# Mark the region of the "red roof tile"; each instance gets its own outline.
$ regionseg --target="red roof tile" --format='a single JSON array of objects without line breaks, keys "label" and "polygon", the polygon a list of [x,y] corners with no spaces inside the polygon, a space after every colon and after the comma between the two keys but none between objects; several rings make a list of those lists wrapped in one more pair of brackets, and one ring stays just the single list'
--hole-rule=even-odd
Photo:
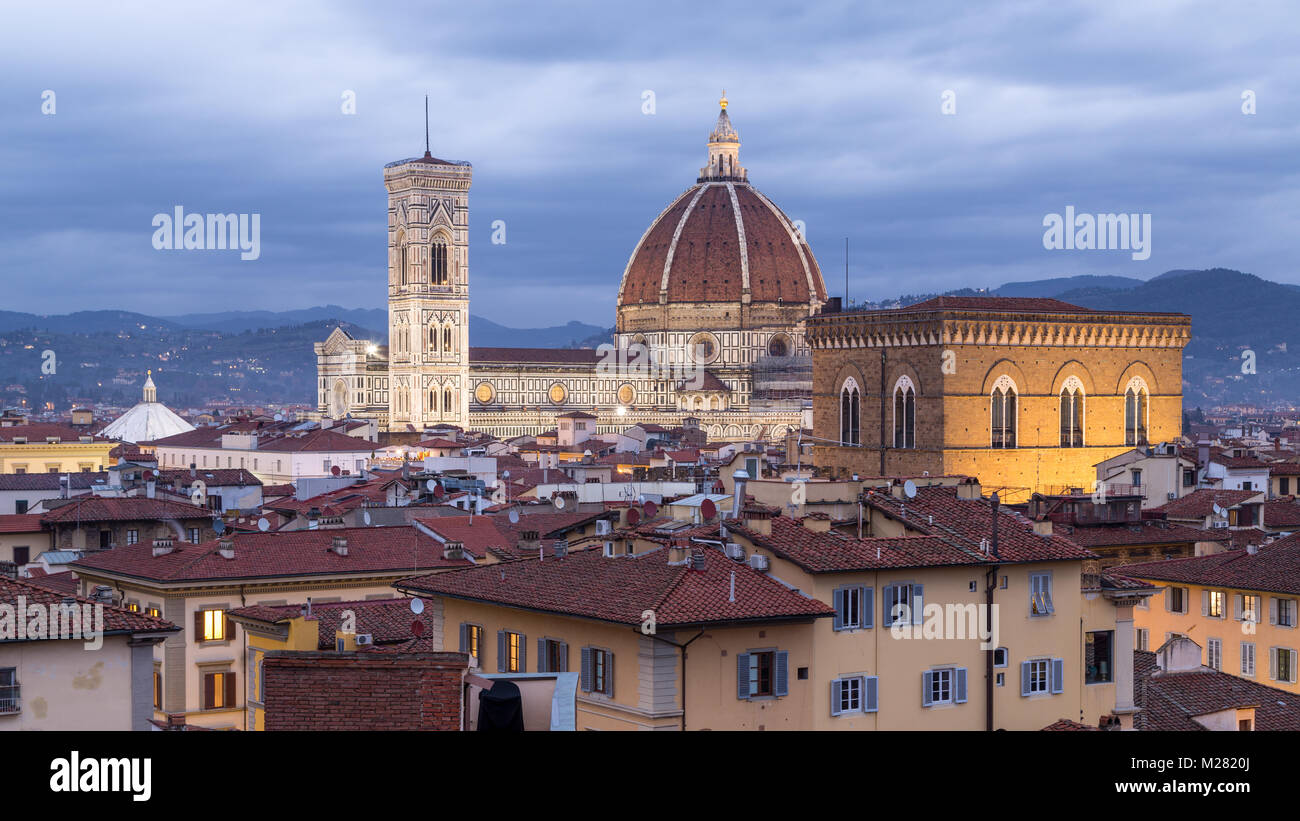
[{"label": "red roof tile", "polygon": [[0,516],[0,533],[21,533],[38,532],[42,530],[42,514],[8,514]]},{"label": "red roof tile", "polygon": [[1135,578],[1300,595],[1300,533],[1259,548],[1255,556],[1244,549],[1227,551],[1223,553],[1114,567],[1110,570]]},{"label": "red roof tile", "polygon": [[[0,576],[0,602],[16,608],[18,596],[24,597],[26,604],[61,605],[66,598],[72,598],[80,604],[98,604],[94,600],[53,589],[29,581]],[[104,622],[103,627],[105,635],[128,633],[175,633],[180,629],[168,621],[114,606],[103,605]]]},{"label": "red roof tile", "polygon": [[208,509],[189,503],[142,497],[114,497],[82,496],[60,505],[41,515],[43,523],[54,523],[137,520],[171,521],[212,517],[213,513]]}]

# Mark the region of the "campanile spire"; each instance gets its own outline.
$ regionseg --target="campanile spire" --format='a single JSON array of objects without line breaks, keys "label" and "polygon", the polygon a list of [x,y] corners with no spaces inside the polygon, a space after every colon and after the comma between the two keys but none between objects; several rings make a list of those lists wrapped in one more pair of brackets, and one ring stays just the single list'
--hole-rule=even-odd
[{"label": "campanile spire", "polygon": [[738,133],[733,126],[727,113],[728,101],[724,90],[719,103],[720,109],[714,129],[709,135],[708,150],[708,165],[700,170],[699,181],[713,180],[747,182],[747,171],[738,161],[740,142]]}]

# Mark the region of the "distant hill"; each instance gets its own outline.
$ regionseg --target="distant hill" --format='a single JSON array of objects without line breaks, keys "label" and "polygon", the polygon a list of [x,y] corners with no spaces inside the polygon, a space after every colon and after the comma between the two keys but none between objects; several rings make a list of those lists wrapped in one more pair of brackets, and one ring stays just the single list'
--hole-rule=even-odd
[{"label": "distant hill", "polygon": [[1007,283],[992,291],[993,295],[1009,297],[1055,298],[1066,292],[1083,289],[1105,289],[1120,290],[1133,288],[1144,284],[1144,280],[1120,276],[1090,275],[1081,275],[1068,277]]}]

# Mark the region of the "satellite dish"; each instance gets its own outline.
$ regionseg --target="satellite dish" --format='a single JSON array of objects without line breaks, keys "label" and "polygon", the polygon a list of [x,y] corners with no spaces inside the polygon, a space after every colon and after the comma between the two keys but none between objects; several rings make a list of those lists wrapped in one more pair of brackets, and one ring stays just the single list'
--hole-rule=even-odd
[{"label": "satellite dish", "polygon": [[363,511],[363,520],[364,524],[368,526],[372,524],[371,514],[367,511]]},{"label": "satellite dish", "polygon": [[270,522],[265,518],[259,518],[257,525],[259,531],[264,532],[268,531],[270,527]]},{"label": "satellite dish", "polygon": [[566,505],[566,501],[564,497],[557,494],[552,500],[553,506],[558,510],[563,510]]},{"label": "satellite dish", "polygon": [[652,501],[646,501],[643,507],[643,510],[647,518],[653,518],[657,513],[657,505]]},{"label": "satellite dish", "polygon": [[1221,517],[1226,516],[1227,511],[1223,507],[1216,503],[1213,506],[1213,511],[1215,515]]},{"label": "satellite dish", "polygon": [[715,518],[717,514],[716,506],[713,501],[709,499],[705,499],[701,505],[701,514],[706,521],[709,521]]},{"label": "satellite dish", "polygon": [[146,481],[154,479],[154,472],[151,470],[144,470],[143,477]]},{"label": "satellite dish", "polygon": [[508,515],[509,520],[513,524],[517,524],[520,518],[519,510],[515,508],[511,508]]},{"label": "satellite dish", "polygon": [[423,635],[425,627],[423,621],[419,619],[414,619],[411,625],[412,634],[417,638]]},{"label": "satellite dish", "polygon": [[422,599],[418,598],[411,598],[409,605],[411,612],[417,615],[421,614],[424,610],[424,603]]},{"label": "satellite dish", "polygon": [[641,511],[637,508],[634,507],[629,509],[627,520],[630,526],[635,526],[640,522],[641,516]]},{"label": "satellite dish", "polygon": [[440,499],[445,495],[445,491],[441,484],[435,483],[433,489],[433,494],[435,498]]},{"label": "satellite dish", "polygon": [[341,471],[340,467],[336,465],[331,468],[331,474],[336,477],[340,475]]},{"label": "satellite dish", "polygon": [[219,535],[223,533],[226,529],[224,521],[218,518],[213,525],[213,529],[215,533]]},{"label": "satellite dish", "polygon": [[910,499],[915,498],[917,491],[915,483],[911,480],[906,480],[903,487],[905,496]]},{"label": "satellite dish", "polygon": [[273,420],[278,422],[283,421],[283,414],[279,413],[276,413],[273,418],[275,419]]},{"label": "satellite dish", "polygon": [[426,483],[426,488],[430,491],[435,491],[437,486],[437,482],[433,479],[429,479]]}]

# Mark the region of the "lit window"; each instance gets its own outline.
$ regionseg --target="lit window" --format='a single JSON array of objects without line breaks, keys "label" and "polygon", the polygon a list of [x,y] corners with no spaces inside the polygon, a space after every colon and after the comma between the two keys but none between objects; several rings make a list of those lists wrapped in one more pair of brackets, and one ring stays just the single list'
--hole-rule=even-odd
[{"label": "lit window", "polygon": [[1017,389],[1009,377],[1001,376],[995,383],[991,396],[991,447],[996,448],[1016,448],[1017,400]]},{"label": "lit window", "polygon": [[224,611],[217,609],[201,611],[201,641],[221,641],[226,639],[225,615]]}]

